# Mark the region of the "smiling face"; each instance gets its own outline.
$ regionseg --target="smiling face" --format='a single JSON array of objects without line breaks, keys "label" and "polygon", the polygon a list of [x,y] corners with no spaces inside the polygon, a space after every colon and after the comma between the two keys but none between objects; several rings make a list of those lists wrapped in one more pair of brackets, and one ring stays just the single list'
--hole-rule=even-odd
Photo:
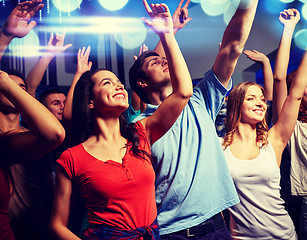
[{"label": "smiling face", "polygon": [[267,108],[264,95],[262,91],[259,87],[254,85],[249,87],[248,88],[245,95],[241,108],[241,122],[246,123],[255,124],[260,122],[264,119]]},{"label": "smiling face", "polygon": [[92,80],[94,84],[93,89],[93,98],[90,102],[89,107],[93,109],[96,114],[110,115],[110,112],[118,111],[120,113],[129,107],[128,100],[128,94],[123,85],[120,81],[115,74],[107,70],[101,70],[96,73],[92,76]]}]

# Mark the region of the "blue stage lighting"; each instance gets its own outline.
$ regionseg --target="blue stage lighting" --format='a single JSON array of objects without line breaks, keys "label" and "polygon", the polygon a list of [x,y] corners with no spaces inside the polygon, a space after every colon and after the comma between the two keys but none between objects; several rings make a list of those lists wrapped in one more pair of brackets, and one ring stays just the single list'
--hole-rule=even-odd
[{"label": "blue stage lighting", "polygon": [[146,37],[146,29],[142,21],[137,19],[134,19],[134,21],[125,22],[121,23],[122,25],[121,27],[127,31],[120,32],[116,32],[115,34],[115,38],[117,42],[122,48],[127,49],[132,49],[137,48],[145,41]]},{"label": "blue stage lighting", "polygon": [[28,35],[27,35],[23,38],[14,38],[8,47],[10,51],[13,56],[24,57],[28,57],[39,56],[42,54],[38,51],[40,50],[39,42],[39,38],[37,34],[34,30],[31,30]]},{"label": "blue stage lighting", "polygon": [[228,25],[229,22],[236,11],[240,2],[240,0],[236,0],[232,1],[232,2],[228,8],[224,13],[223,18],[226,25]]},{"label": "blue stage lighting", "polygon": [[294,0],[279,0],[284,3],[289,3],[294,2]]},{"label": "blue stage lighting", "polygon": [[101,6],[110,11],[116,11],[122,8],[127,4],[128,0],[99,0],[99,2],[101,5]]},{"label": "blue stage lighting", "polygon": [[202,10],[208,15],[211,16],[217,16],[222,14],[227,10],[230,5],[232,1],[230,0],[217,0],[219,1],[211,0],[203,0],[200,2]]},{"label": "blue stage lighting", "polygon": [[307,29],[303,29],[299,31],[295,34],[294,39],[295,43],[297,47],[303,50],[305,50],[307,46],[307,40],[306,42],[307,36]]},{"label": "blue stage lighting", "polygon": [[301,14],[306,21],[307,19],[307,3],[303,5],[301,12]]},{"label": "blue stage lighting", "polygon": [[52,2],[55,7],[61,11],[66,12],[71,12],[75,10],[79,7],[82,2],[82,0],[52,0]]}]

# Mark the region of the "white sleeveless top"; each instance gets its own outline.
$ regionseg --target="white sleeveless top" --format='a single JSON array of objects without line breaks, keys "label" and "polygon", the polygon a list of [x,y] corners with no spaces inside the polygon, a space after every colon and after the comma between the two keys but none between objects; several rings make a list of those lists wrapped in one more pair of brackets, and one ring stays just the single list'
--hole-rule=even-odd
[{"label": "white sleeveless top", "polygon": [[304,122],[297,121],[297,123],[290,139],[287,146],[290,153],[291,159],[291,172],[290,176],[291,182],[291,195],[307,196],[307,123],[302,123]]},{"label": "white sleeveless top", "polygon": [[227,163],[240,199],[240,203],[230,208],[230,223],[231,235],[233,239],[274,239],[295,240],[297,237],[292,220],[291,219],[284,207],[284,202],[280,196],[280,170],[277,164],[275,153],[271,143],[266,146],[261,148],[259,156],[251,160],[241,160],[234,157],[228,147],[224,152]]}]

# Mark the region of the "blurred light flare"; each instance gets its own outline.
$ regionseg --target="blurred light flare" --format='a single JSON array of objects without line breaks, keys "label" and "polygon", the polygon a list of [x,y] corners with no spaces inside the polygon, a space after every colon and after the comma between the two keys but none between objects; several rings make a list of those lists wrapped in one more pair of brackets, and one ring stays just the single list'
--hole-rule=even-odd
[{"label": "blurred light flare", "polygon": [[10,51],[10,52],[13,56],[26,57],[38,56],[42,54],[39,51],[40,47],[39,42],[39,38],[37,34],[34,30],[31,30],[28,35],[23,38],[14,38],[8,47]]},{"label": "blurred light flare", "polygon": [[[134,22],[130,21],[130,22],[121,23],[120,27],[126,29],[130,29],[129,31],[117,31],[115,34],[115,39],[116,41],[122,48],[127,49],[132,49],[137,48],[145,41],[147,32],[146,28],[141,20],[139,20],[135,19]],[[133,26],[133,29],[130,28]]]},{"label": "blurred light flare", "polygon": [[[62,22],[61,26],[56,26],[48,28],[48,27],[38,27],[39,31],[47,31],[51,32],[52,30],[55,32],[63,32],[66,28],[66,32],[82,33],[86,34],[87,33],[132,33],[140,31],[142,29],[146,29],[142,21],[138,18],[132,18],[110,17],[86,17],[88,18],[80,17],[71,17],[67,18],[62,18]],[[54,19],[49,18],[48,21],[46,19],[45,23],[50,24],[54,23]],[[144,27],[142,28],[141,25]]]},{"label": "blurred light flare", "polygon": [[302,8],[301,13],[302,17],[306,20],[307,20],[307,3],[305,3]]},{"label": "blurred light flare", "polygon": [[104,8],[110,11],[116,11],[122,9],[128,2],[128,0],[99,0],[99,2],[103,8]]},{"label": "blurred light flare", "polygon": [[280,0],[281,2],[286,3],[291,3],[295,1],[296,0]]},{"label": "blurred light flare", "polygon": [[75,10],[80,7],[80,5],[82,2],[82,0],[51,0],[54,6],[59,10],[65,12],[70,12]]},{"label": "blurred light flare", "polygon": [[200,4],[202,9],[207,15],[212,16],[217,16],[222,14],[227,10],[230,5],[232,1],[230,0],[216,0],[218,1],[212,0],[201,0]]},{"label": "blurred light flare", "polygon": [[240,1],[241,0],[233,0],[225,12],[224,11],[223,18],[225,23],[227,26],[230,21],[232,17],[236,11],[239,5]]},{"label": "blurred light flare", "polygon": [[305,50],[307,46],[307,29],[303,29],[299,31],[294,35],[294,41],[297,47],[303,50]]}]

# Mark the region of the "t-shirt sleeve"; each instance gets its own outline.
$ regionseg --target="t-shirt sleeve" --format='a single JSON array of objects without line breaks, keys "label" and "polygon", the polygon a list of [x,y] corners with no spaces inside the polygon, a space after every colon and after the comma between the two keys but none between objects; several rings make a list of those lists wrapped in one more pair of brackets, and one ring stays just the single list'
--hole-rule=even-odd
[{"label": "t-shirt sleeve", "polygon": [[224,87],[220,82],[215,74],[214,75],[213,69],[212,69],[205,73],[205,74],[203,79],[195,86],[193,96],[191,97],[191,101],[197,101],[198,104],[202,104],[206,105],[204,106],[207,110],[213,121],[215,121],[217,113],[218,113],[224,101],[224,99],[227,93],[232,87],[232,78],[230,81],[227,88]]},{"label": "t-shirt sleeve", "polygon": [[128,123],[132,122],[135,118],[141,114],[141,110],[135,111],[132,106],[131,103],[131,98],[129,101],[129,106],[123,114],[123,115]]},{"label": "t-shirt sleeve", "polygon": [[60,157],[57,161],[58,164],[64,169],[67,174],[67,175],[71,180],[75,174],[74,168],[74,164],[73,161],[72,156],[69,150],[67,150],[63,152]]}]

